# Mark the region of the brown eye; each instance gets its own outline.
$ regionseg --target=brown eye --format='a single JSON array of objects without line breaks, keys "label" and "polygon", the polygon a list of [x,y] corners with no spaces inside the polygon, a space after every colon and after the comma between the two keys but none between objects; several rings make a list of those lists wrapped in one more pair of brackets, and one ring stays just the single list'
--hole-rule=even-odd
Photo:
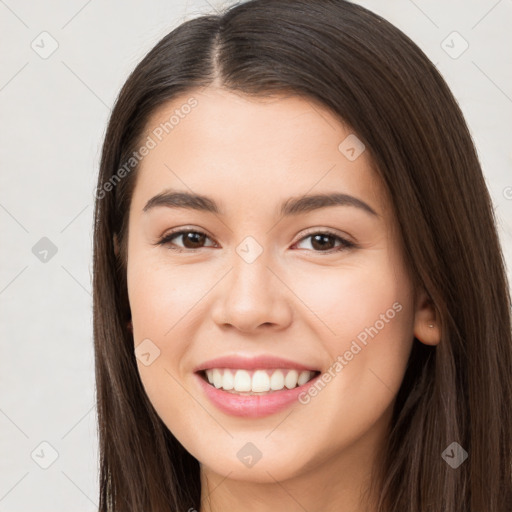
[{"label": "brown eye", "polygon": [[[300,243],[304,240],[312,239],[310,244],[314,252],[321,252],[328,253],[340,251],[346,249],[355,247],[355,244],[343,238],[336,234],[328,232],[315,232],[303,237],[299,243]],[[336,241],[339,244],[336,246]]]},{"label": "brown eye", "polygon": [[194,249],[201,247],[204,242],[207,236],[202,233],[194,232],[187,232],[181,235],[185,248]]},{"label": "brown eye", "polygon": [[[181,230],[168,234],[159,241],[158,244],[167,246],[171,249],[179,251],[184,250],[191,250],[204,248],[205,241],[210,238],[203,232],[191,230]],[[181,238],[183,245],[177,245],[172,241]]]},{"label": "brown eye", "polygon": [[335,239],[332,235],[324,234],[316,234],[311,237],[312,241],[311,244],[314,249],[323,250],[327,250],[331,249],[335,247]]}]

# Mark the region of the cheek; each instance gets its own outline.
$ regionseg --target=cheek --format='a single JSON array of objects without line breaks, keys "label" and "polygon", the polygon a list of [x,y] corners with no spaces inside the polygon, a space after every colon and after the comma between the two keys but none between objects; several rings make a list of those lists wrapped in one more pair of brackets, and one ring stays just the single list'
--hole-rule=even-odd
[{"label": "cheek", "polygon": [[[187,346],[187,338],[173,335],[181,326],[180,320],[186,316],[193,300],[197,300],[192,286],[187,286],[178,269],[164,268],[149,258],[139,259],[135,256],[129,261],[127,277],[128,294],[132,318],[134,347],[136,354],[143,351],[151,353],[151,364],[146,365],[143,357],[137,358],[138,369],[145,388],[152,402],[165,390],[168,394],[175,384],[172,378],[178,372],[168,362],[179,361]],[[166,385],[162,386],[163,381]]]},{"label": "cheek", "polygon": [[[410,307],[412,299],[407,279],[392,270],[392,265],[386,265],[383,259],[370,264],[345,266],[338,268],[325,268],[312,272],[297,272],[286,277],[286,281],[294,283],[293,291],[303,305],[303,319],[323,336],[319,339],[329,340],[329,345],[335,350],[346,338],[354,338],[376,323],[379,331],[389,330],[388,325],[404,324],[412,328],[412,320]],[[364,340],[364,334],[359,338]]]},{"label": "cheek", "polygon": [[173,330],[178,329],[183,318],[189,322],[208,285],[201,276],[208,280],[210,276],[187,270],[177,266],[164,265],[159,262],[152,262],[149,258],[144,261],[135,261],[128,265],[128,293],[134,328],[134,336],[136,340],[142,337],[154,337],[163,340],[172,337]]},{"label": "cheek", "polygon": [[410,285],[406,275],[395,272],[397,266],[383,258],[372,265],[327,270],[324,276],[302,274],[300,278],[295,280],[296,286],[294,290],[310,310],[304,310],[308,326],[314,331],[311,338],[320,340],[331,361],[331,374],[344,377],[331,379],[336,382],[332,387],[345,396],[347,405],[354,396],[361,403],[374,404],[378,401],[390,401],[400,386],[412,344],[414,318]]},{"label": "cheek", "polygon": [[[184,374],[179,367],[190,346],[190,337],[184,331],[194,317],[197,303],[204,291],[190,275],[175,267],[164,266],[147,258],[138,262],[134,256],[128,266],[128,292],[133,324],[134,347],[136,354],[149,351],[151,355],[150,364],[145,364],[143,357],[137,358],[137,367],[145,392],[158,414],[173,432],[179,432],[182,438],[187,439],[189,416],[195,406],[199,407],[184,390],[183,385]],[[198,409],[192,413],[200,419],[202,410]],[[183,411],[187,411],[187,415],[183,416]],[[144,351],[137,347],[145,347]]]}]

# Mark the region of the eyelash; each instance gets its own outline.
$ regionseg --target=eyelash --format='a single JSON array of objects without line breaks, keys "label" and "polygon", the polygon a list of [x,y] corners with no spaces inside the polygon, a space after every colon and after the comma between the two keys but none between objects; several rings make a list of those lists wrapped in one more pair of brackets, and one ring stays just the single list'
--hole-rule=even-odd
[{"label": "eyelash", "polygon": [[[155,245],[168,246],[169,249],[178,252],[187,252],[194,251],[206,248],[207,247],[202,247],[195,249],[183,248],[171,245],[171,240],[187,233],[193,233],[203,235],[210,238],[207,234],[202,231],[193,229],[182,229],[167,234],[160,239]],[[345,250],[355,248],[357,247],[355,243],[349,241],[341,237],[337,234],[328,230],[321,231],[311,231],[301,238],[297,243],[301,242],[305,239],[318,234],[331,236],[341,242],[341,246],[325,251],[317,251],[313,250],[313,252],[321,254],[333,254]]]}]

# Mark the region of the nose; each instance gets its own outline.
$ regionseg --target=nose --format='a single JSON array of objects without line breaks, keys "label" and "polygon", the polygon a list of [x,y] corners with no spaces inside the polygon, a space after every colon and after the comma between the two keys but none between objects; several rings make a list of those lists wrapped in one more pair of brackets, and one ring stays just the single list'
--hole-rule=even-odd
[{"label": "nose", "polygon": [[263,254],[250,264],[236,255],[233,259],[232,269],[224,279],[222,285],[218,290],[218,295],[213,312],[213,318],[217,325],[223,327],[230,325],[243,332],[256,332],[262,328],[279,330],[287,327],[292,319],[292,293],[289,287],[285,285],[286,279],[280,273],[275,265],[271,264]]}]

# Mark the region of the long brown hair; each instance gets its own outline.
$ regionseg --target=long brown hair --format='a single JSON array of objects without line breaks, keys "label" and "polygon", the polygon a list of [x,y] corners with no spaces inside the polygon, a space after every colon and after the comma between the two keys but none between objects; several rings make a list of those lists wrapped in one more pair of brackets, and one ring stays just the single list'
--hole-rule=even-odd
[{"label": "long brown hair", "polygon": [[[441,329],[441,344],[431,348],[414,339],[408,367],[396,400],[390,436],[373,483],[378,489],[378,512],[510,512],[512,508],[512,377],[511,301],[492,204],[468,128],[453,95],[432,63],[406,35],[382,18],[364,8],[342,0],[250,0],[217,15],[206,15],[187,21],[165,36],[147,55],[128,78],[113,109],[104,142],[96,197],[94,235],[94,333],[100,453],[100,511],[181,511],[200,508],[199,462],[182,447],[158,416],[145,393],[138,374],[132,334],[126,327],[130,314],[126,283],[127,218],[138,167],[118,172],[137,147],[151,113],[183,92],[214,84],[249,95],[294,94],[317,101],[329,108],[362,139],[390,196],[400,230],[408,270],[432,300]],[[469,454],[467,460],[454,470],[441,455],[455,441]],[[121,250],[115,255],[114,234]]]}]

